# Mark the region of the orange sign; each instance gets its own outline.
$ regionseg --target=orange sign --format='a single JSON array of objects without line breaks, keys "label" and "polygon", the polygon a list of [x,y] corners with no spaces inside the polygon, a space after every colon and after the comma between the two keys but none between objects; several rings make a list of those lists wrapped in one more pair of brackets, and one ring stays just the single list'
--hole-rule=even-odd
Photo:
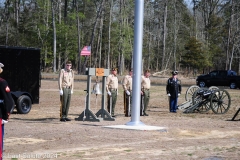
[{"label": "orange sign", "polygon": [[104,76],[104,68],[96,68],[96,76]]}]

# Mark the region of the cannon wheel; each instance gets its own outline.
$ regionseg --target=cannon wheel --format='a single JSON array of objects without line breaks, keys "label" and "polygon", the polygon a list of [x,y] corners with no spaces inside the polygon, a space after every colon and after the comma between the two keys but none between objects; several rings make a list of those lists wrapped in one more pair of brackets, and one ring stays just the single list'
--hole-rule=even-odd
[{"label": "cannon wheel", "polygon": [[[197,108],[197,111],[201,113],[204,113],[210,110],[211,109],[210,105],[210,101],[207,101],[207,103],[205,102],[200,106]],[[197,94],[199,89],[195,91],[193,95],[193,104],[200,103],[202,100],[203,102],[203,97],[202,96]],[[202,87],[201,90],[203,89]]]},{"label": "cannon wheel", "polygon": [[[211,108],[210,104],[211,105],[210,101],[206,103],[198,108],[200,113],[204,113],[209,111]],[[214,90],[218,90],[219,88],[215,86],[211,86],[210,88],[209,86],[209,90],[214,91]]]},{"label": "cannon wheel", "polygon": [[186,92],[185,99],[187,101],[192,100],[193,95],[195,91],[199,89],[200,87],[196,85],[193,85],[189,87]]},{"label": "cannon wheel", "polygon": [[222,89],[218,89],[217,91],[216,89],[214,95],[213,93],[210,99],[210,103],[211,105],[210,104],[212,111],[216,114],[224,114],[229,110],[231,103],[231,98],[229,94],[226,90]]},{"label": "cannon wheel", "polygon": [[218,90],[219,88],[215,86],[210,86],[212,87],[208,87],[210,88],[208,89],[213,91],[214,90]]}]

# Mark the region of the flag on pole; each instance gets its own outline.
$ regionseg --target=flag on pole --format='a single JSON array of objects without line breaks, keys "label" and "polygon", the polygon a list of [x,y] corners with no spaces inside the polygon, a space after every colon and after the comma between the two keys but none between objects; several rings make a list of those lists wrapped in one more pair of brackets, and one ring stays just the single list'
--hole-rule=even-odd
[{"label": "flag on pole", "polygon": [[82,50],[81,51],[80,55],[83,56],[90,56],[91,54],[91,46],[84,46]]}]

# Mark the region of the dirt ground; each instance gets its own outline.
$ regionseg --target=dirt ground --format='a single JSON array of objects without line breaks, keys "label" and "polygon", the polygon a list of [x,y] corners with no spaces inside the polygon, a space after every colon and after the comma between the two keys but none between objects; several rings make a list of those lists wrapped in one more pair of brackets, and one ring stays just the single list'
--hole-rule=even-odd
[{"label": "dirt ground", "polygon": [[[166,131],[152,130],[154,131],[147,131],[116,129],[105,128],[104,126],[115,125],[123,125],[131,121],[130,117],[124,117],[123,110],[123,102],[122,89],[121,84],[116,107],[116,116],[115,121],[105,121],[95,122],[74,120],[84,111],[86,81],[79,81],[75,82],[75,88],[69,112],[70,122],[59,122],[59,110],[60,102],[57,81],[53,80],[42,80],[40,92],[40,104],[34,104],[29,114],[22,115],[15,113],[11,114],[9,123],[5,124],[4,155],[4,159],[31,159],[88,160],[92,159],[107,160],[121,160],[125,159],[132,160],[172,160],[176,159],[185,160],[189,159],[206,160],[238,160],[240,156],[240,114],[235,121],[230,121],[236,111],[240,106],[240,89],[233,90],[227,89],[231,96],[231,108],[226,114],[220,115],[214,114],[210,112],[202,114],[198,113],[186,114],[179,111],[176,113],[169,113],[168,108],[168,103],[164,85],[153,85],[151,89],[151,97],[148,112],[149,116],[141,116],[140,119],[144,124],[152,126],[166,127]],[[101,107],[101,96],[97,97],[91,94],[91,109],[95,114]],[[179,105],[185,101],[185,95],[186,89],[190,86],[183,86],[182,94],[179,99]]]}]

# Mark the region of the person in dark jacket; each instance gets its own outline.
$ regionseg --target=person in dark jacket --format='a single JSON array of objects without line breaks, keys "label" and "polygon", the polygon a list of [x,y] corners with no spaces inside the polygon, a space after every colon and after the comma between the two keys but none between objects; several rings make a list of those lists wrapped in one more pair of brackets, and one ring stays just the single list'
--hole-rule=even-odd
[{"label": "person in dark jacket", "polygon": [[173,71],[172,73],[172,77],[168,79],[166,89],[167,94],[169,97],[169,108],[170,112],[176,113],[177,108],[178,98],[180,96],[181,92],[181,81],[177,78],[178,72],[179,71]]},{"label": "person in dark jacket", "polygon": [[[11,110],[14,104],[13,105],[13,100],[10,91],[10,89],[6,80],[2,78],[0,78],[0,120],[1,124],[0,131],[0,160],[2,160],[3,150],[3,146],[4,128],[4,123],[5,125],[8,121]],[[1,62],[0,65],[0,75],[3,71],[2,67],[4,67],[4,66]]]}]

